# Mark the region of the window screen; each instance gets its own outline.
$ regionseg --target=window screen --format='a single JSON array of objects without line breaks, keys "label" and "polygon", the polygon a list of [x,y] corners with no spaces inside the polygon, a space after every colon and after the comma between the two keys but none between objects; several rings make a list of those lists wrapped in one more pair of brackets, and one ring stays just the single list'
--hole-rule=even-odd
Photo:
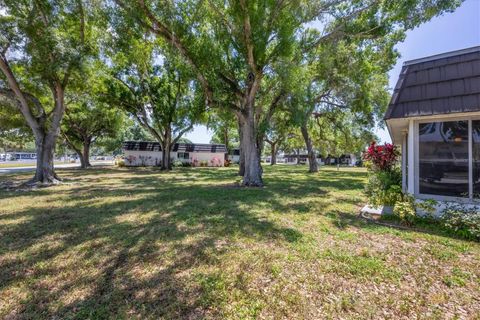
[{"label": "window screen", "polygon": [[177,154],[177,158],[180,159],[187,159],[188,161],[189,157],[189,153],[187,152],[178,152]]},{"label": "window screen", "polygon": [[468,121],[450,121],[446,122],[438,122],[424,123],[419,125],[419,190],[421,194],[426,194],[459,197],[468,197],[469,190],[468,185],[469,181],[468,176]]},{"label": "window screen", "polygon": [[473,198],[480,198],[480,120],[472,120],[472,148],[473,170]]}]

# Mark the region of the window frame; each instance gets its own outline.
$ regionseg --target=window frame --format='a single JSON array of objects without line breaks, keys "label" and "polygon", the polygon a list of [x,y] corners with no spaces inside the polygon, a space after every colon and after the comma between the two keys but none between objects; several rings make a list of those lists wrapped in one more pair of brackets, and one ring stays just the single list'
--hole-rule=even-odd
[{"label": "window frame", "polygon": [[[177,152],[177,159],[185,160],[189,160],[190,159],[189,154],[189,152]],[[182,154],[182,157],[180,157],[180,154]]]},{"label": "window frame", "polygon": [[[480,116],[462,116],[460,117],[447,117],[423,119],[415,121],[414,130],[414,151],[415,155],[414,160],[415,167],[414,171],[415,185],[414,184],[415,192],[415,197],[421,199],[432,199],[442,201],[453,201],[463,203],[473,203],[478,204],[480,203],[480,199],[473,199],[473,145],[472,122],[476,120],[480,120]],[[436,122],[452,122],[455,121],[468,121],[468,183],[469,197],[459,197],[429,194],[419,193],[419,182],[420,178],[419,161],[419,146],[420,148],[419,140],[420,136],[419,131],[420,124]]]}]

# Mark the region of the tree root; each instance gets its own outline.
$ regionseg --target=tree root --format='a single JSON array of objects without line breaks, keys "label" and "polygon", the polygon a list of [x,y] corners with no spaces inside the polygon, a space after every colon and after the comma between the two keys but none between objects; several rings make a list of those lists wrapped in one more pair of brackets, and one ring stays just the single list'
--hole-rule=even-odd
[{"label": "tree root", "polygon": [[21,185],[20,186],[20,187],[24,187],[32,189],[38,188],[42,188],[61,184],[62,183],[62,179],[55,173],[54,175],[53,173],[53,177],[45,178],[40,180],[35,177],[26,182]]}]

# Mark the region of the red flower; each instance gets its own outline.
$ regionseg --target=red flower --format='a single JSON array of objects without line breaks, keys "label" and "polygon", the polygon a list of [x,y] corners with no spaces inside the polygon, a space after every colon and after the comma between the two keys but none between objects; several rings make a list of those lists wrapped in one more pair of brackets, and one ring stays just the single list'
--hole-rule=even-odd
[{"label": "red flower", "polygon": [[395,145],[387,143],[382,146],[380,145],[376,145],[376,141],[373,141],[368,148],[366,152],[364,152],[363,157],[364,160],[371,162],[375,170],[388,171],[392,170],[396,163],[398,158],[399,154]]}]

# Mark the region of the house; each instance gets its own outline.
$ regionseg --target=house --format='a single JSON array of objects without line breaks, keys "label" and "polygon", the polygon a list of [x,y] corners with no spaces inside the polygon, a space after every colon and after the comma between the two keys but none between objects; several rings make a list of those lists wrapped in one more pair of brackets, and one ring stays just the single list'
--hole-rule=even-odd
[{"label": "house", "polygon": [[436,199],[442,206],[450,201],[471,204],[480,203],[480,46],[405,62],[391,100],[384,118],[394,144],[402,147],[402,189],[418,199]]},{"label": "house", "polygon": [[236,149],[231,149],[228,154],[228,160],[235,164],[239,164],[240,160],[240,149],[238,148],[234,148]]},{"label": "house", "polygon": [[28,152],[12,152],[14,153],[10,153],[10,158],[14,160],[36,160],[37,156],[37,154],[36,153]]},{"label": "house", "polygon": [[[327,157],[323,157],[317,154],[317,163],[320,165],[334,165],[338,164],[346,166],[356,166],[357,158],[355,154],[343,154],[342,156],[336,157],[329,155]],[[299,154],[289,154],[284,156],[286,164],[308,164],[308,155],[304,153]]]},{"label": "house", "polygon": [[[301,154],[286,154],[282,157],[284,157],[284,163],[289,164],[308,164],[308,154],[304,153],[299,153]],[[322,157],[318,154],[316,158],[317,162],[320,166],[324,164]]]},{"label": "house", "polygon": [[[177,143],[173,146],[170,154],[172,162],[177,161],[190,164],[194,166],[224,166],[225,155],[227,151],[225,145],[221,144],[199,144]],[[130,141],[123,142],[123,150],[126,166],[157,166],[161,165],[162,157],[162,151],[160,143],[156,142]]]},{"label": "house", "polygon": [[349,166],[355,166],[357,162],[357,157],[356,155],[352,153],[353,154],[342,154],[341,156],[337,157],[330,155],[328,155],[325,159],[325,164],[335,165],[337,164]]}]

